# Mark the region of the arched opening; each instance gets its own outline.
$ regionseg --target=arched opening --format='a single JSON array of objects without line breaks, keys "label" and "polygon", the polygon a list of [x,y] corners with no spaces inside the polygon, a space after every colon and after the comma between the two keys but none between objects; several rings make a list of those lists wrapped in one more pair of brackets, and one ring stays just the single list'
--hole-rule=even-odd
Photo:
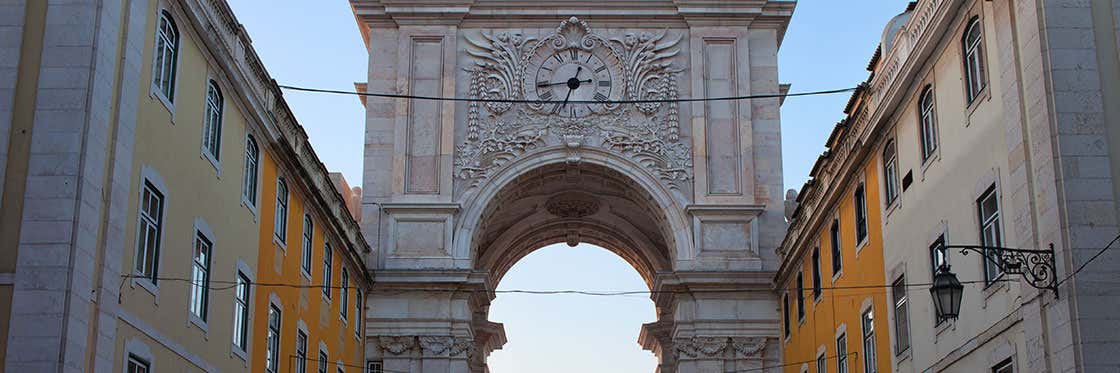
[{"label": "arched opening", "polygon": [[[654,304],[647,295],[597,296],[562,294],[537,295],[533,294],[499,293],[490,306],[489,320],[503,324],[509,341],[502,349],[492,353],[488,360],[489,371],[497,373],[532,372],[652,372],[658,364],[656,356],[638,346],[639,325],[657,320]],[[630,263],[608,250],[589,244],[580,244],[573,247],[562,244],[552,244],[526,255],[508,270],[497,287],[498,291],[525,289],[542,290],[602,290],[621,291],[644,290],[644,280]]]}]

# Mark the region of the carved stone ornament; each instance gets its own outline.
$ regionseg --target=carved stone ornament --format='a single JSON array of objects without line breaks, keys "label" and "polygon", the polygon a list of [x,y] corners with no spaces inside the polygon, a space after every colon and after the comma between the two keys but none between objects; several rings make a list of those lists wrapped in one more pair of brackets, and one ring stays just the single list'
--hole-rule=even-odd
[{"label": "carved stone ornament", "polygon": [[452,357],[465,356],[469,358],[473,353],[473,349],[474,345],[472,340],[466,338],[450,336],[421,336],[417,338],[422,352],[427,356]]},{"label": "carved stone ornament", "polygon": [[756,359],[761,357],[761,353],[767,346],[767,337],[736,337],[731,339],[731,345],[740,358]]},{"label": "carved stone ornament", "polygon": [[[679,97],[678,78],[682,70],[674,67],[672,60],[679,52],[680,32],[666,38],[668,31],[632,33],[610,38],[593,32],[585,22],[573,17],[560,24],[554,32],[539,39],[511,32],[482,33],[481,37],[467,36],[468,52],[476,62],[466,69],[471,77],[469,92],[470,98],[550,101],[542,103],[468,103],[466,138],[455,147],[455,177],[476,186],[512,160],[533,149],[561,145],[573,153],[589,146],[598,147],[632,159],[672,187],[679,187],[692,178],[692,151],[688,141],[681,141],[677,102],[626,104],[604,102],[623,100],[674,99]],[[560,104],[567,99],[605,101],[601,104]],[[578,162],[580,155],[570,153],[569,160]]]},{"label": "carved stone ornament", "polygon": [[545,202],[545,207],[548,212],[562,218],[582,218],[593,214],[599,210],[600,204],[599,200],[593,196],[585,193],[571,192],[558,194]]},{"label": "carved stone ornament", "polygon": [[725,337],[693,337],[690,339],[682,340],[678,340],[674,343],[679,359],[700,359],[720,357],[729,346],[729,338]]},{"label": "carved stone ornament", "polygon": [[378,338],[378,344],[382,351],[395,355],[401,355],[415,348],[417,344],[416,338],[412,336],[382,336]]}]

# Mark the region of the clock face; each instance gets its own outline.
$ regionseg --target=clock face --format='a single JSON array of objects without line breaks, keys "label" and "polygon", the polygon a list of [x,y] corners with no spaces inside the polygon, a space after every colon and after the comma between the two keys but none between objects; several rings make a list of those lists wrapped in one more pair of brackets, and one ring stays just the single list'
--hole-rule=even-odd
[{"label": "clock face", "polygon": [[594,50],[588,51],[575,48],[563,50],[549,50],[550,54],[541,53],[532,61],[525,78],[525,90],[527,99],[534,100],[547,101],[540,110],[557,115],[575,118],[606,111],[606,105],[595,103],[572,103],[572,101],[610,101],[615,99],[622,90],[614,80],[618,76],[607,52]]}]

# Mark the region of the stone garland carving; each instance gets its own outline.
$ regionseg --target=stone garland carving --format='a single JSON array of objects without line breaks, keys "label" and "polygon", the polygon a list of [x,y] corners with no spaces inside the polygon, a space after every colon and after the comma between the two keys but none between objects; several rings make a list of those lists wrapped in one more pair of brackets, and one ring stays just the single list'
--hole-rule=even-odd
[{"label": "stone garland carving", "polygon": [[[470,102],[468,106],[466,139],[456,146],[455,177],[475,186],[513,159],[536,148],[561,144],[568,147],[571,161],[579,161],[578,149],[586,145],[598,146],[633,159],[674,188],[692,179],[692,151],[689,143],[680,141],[679,107],[677,103],[624,104],[605,106],[606,110],[580,119],[549,114],[543,105]],[[497,99],[526,99],[521,80],[531,59],[539,48],[591,50],[604,47],[622,73],[623,91],[621,97],[627,99],[673,99],[679,97],[678,77],[682,70],[673,68],[672,58],[678,54],[681,36],[666,38],[667,32],[630,34],[608,39],[593,32],[585,22],[573,17],[565,21],[551,34],[539,39],[508,32],[482,33],[482,40],[467,36],[468,53],[477,60],[467,70],[471,75],[469,94],[472,98]]]},{"label": "stone garland carving", "polygon": [[767,347],[767,337],[693,337],[689,339],[678,339],[673,342],[677,360],[702,359],[712,359],[725,358],[724,354],[729,351],[735,353],[735,358],[746,359],[761,359],[761,352]]},{"label": "stone garland carving", "polygon": [[451,336],[380,336],[377,343],[383,354],[394,355],[404,355],[418,348],[424,356],[453,357],[464,356],[468,358],[473,357],[474,347],[473,340],[467,338]]}]

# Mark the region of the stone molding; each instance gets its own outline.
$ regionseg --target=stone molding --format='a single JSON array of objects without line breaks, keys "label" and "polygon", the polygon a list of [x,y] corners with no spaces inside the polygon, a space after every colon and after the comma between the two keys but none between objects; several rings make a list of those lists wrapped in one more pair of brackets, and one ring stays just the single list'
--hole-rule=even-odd
[{"label": "stone molding", "polygon": [[[738,359],[761,359],[761,354],[767,346],[767,337],[693,337],[686,339],[675,339],[673,343],[676,360],[704,360],[733,358]],[[728,356],[729,351],[733,356]]]},{"label": "stone molding", "polygon": [[418,349],[423,357],[454,357],[471,358],[474,354],[474,340],[470,338],[451,336],[437,336],[426,335],[422,336],[383,336],[377,337],[378,347],[384,355],[407,355],[411,352]]}]

